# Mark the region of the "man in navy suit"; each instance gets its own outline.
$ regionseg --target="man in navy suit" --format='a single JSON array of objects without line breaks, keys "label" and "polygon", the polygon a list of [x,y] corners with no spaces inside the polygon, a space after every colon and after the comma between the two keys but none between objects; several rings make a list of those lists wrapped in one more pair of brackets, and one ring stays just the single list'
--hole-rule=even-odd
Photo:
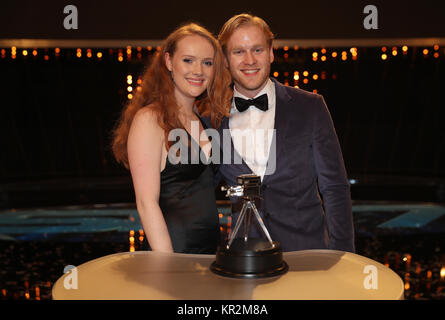
[{"label": "man in navy suit", "polygon": [[[280,242],[284,252],[309,249],[329,249],[355,252],[350,190],[340,146],[330,114],[322,96],[299,89],[282,85],[269,77],[271,64],[274,59],[272,42],[274,36],[266,22],[261,18],[247,14],[240,14],[229,19],[222,28],[218,37],[226,56],[227,65],[232,75],[234,94],[229,118],[224,119],[219,129],[224,160],[219,167],[219,173],[228,185],[236,185],[236,179],[239,175],[253,173],[261,177],[261,193],[256,205],[272,239]],[[237,219],[243,202],[238,198],[231,198],[233,211],[233,224]],[[250,237],[265,237],[261,230],[253,222]]]}]

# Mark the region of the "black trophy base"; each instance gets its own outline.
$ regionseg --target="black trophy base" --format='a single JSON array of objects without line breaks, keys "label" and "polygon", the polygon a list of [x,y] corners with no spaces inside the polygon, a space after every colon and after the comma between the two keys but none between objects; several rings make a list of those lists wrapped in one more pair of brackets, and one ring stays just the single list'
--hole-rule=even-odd
[{"label": "black trophy base", "polygon": [[274,241],[273,248],[270,243],[264,239],[250,238],[245,241],[241,238],[235,238],[228,250],[226,246],[217,248],[216,259],[210,267],[210,270],[218,275],[235,278],[261,278],[277,276],[288,272],[288,264],[283,260],[282,253],[282,249],[279,242]]}]

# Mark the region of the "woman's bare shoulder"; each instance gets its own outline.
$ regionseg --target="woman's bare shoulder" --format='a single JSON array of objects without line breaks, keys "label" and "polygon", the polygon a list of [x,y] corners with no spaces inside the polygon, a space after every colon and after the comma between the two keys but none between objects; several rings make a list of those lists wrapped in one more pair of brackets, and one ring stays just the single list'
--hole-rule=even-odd
[{"label": "woman's bare shoulder", "polygon": [[161,129],[160,125],[159,124],[159,113],[154,109],[156,108],[152,105],[149,105],[142,107],[137,111],[133,120],[142,123],[148,123],[154,129]]},{"label": "woman's bare shoulder", "polygon": [[158,123],[158,114],[155,109],[155,106],[151,104],[142,107],[137,111],[135,115],[135,119],[146,121],[149,121]]},{"label": "woman's bare shoulder", "polygon": [[134,117],[133,122],[131,126],[133,131],[138,132],[143,135],[149,135],[154,138],[154,136],[159,137],[163,137],[163,130],[159,124],[158,113],[149,105],[143,107],[137,111]]}]

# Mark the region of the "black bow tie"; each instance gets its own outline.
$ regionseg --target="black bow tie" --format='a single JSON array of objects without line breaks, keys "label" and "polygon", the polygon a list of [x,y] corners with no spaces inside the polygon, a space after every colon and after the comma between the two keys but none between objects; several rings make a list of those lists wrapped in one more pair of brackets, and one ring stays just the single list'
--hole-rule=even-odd
[{"label": "black bow tie", "polygon": [[239,97],[235,97],[235,105],[237,109],[241,112],[243,112],[249,108],[252,105],[256,106],[259,109],[263,111],[267,111],[268,109],[268,99],[267,94],[264,94],[254,99],[249,99],[247,100]]}]

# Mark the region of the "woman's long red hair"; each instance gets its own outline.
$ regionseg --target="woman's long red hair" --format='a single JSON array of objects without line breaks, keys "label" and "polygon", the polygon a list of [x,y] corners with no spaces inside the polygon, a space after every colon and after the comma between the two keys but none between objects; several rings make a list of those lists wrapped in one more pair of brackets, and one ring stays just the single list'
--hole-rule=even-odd
[{"label": "woman's long red hair", "polygon": [[115,159],[129,169],[127,149],[127,142],[130,128],[135,115],[141,108],[148,107],[152,109],[157,116],[160,127],[165,131],[165,144],[167,151],[174,142],[168,140],[168,133],[174,128],[184,128],[178,117],[178,107],[174,93],[174,85],[169,71],[166,66],[164,57],[167,52],[173,57],[178,41],[187,36],[198,35],[208,40],[212,45],[215,51],[214,64],[214,74],[205,92],[195,100],[200,116],[209,117],[214,128],[218,128],[224,116],[229,115],[232,92],[230,87],[231,81],[231,76],[224,63],[224,56],[220,45],[213,35],[203,27],[193,23],[191,23],[178,28],[168,36],[161,48],[154,57],[149,67],[143,74],[141,88],[126,105],[113,131],[112,149]]}]

